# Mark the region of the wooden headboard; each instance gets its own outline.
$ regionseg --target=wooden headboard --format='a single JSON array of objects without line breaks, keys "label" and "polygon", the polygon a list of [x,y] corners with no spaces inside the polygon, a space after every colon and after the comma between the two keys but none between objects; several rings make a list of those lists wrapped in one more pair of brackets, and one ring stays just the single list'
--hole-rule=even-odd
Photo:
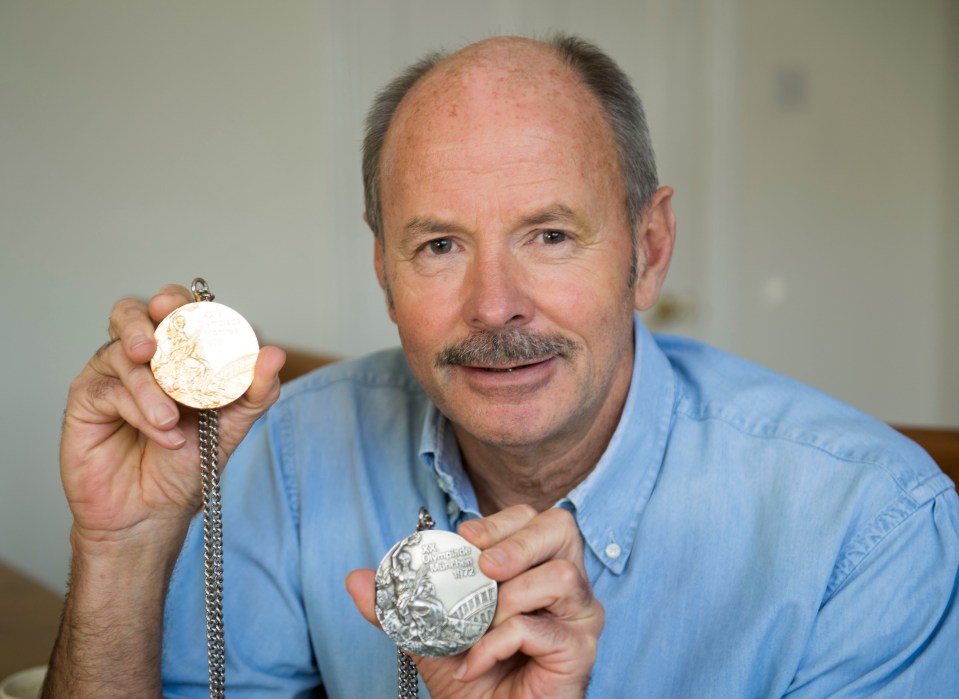
[{"label": "wooden headboard", "polygon": [[280,380],[284,383],[318,368],[339,360],[340,357],[292,348],[283,347],[287,357],[286,361],[279,374]]},{"label": "wooden headboard", "polygon": [[906,426],[894,426],[897,430],[917,443],[925,449],[941,468],[955,483],[959,483],[959,430],[955,429]]}]

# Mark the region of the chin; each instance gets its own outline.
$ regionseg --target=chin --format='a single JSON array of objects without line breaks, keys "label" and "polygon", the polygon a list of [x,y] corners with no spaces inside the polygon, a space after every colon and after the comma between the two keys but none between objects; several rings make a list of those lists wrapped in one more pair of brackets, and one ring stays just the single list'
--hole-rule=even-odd
[{"label": "chin", "polygon": [[502,409],[494,418],[485,420],[469,419],[452,421],[457,428],[458,436],[464,436],[490,447],[508,450],[521,450],[535,447],[547,441],[554,436],[553,423],[542,411],[534,415],[526,415],[524,411],[515,412]]}]

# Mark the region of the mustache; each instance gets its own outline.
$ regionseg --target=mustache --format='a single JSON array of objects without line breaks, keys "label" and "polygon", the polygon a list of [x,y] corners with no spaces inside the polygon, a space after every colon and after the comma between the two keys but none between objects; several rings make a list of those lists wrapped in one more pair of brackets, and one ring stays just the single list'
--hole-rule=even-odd
[{"label": "mustache", "polygon": [[580,348],[576,342],[559,335],[539,335],[520,329],[506,329],[494,331],[482,331],[474,333],[465,339],[443,349],[437,356],[435,362],[437,367],[460,365],[473,366],[490,366],[521,363],[533,363],[557,355],[568,357],[574,355]]}]

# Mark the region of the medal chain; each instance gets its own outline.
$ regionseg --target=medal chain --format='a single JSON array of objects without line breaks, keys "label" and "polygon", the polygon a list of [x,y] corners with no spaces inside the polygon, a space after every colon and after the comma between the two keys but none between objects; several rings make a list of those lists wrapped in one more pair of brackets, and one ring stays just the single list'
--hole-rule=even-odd
[{"label": "medal chain", "polygon": [[[416,666],[411,657],[401,649],[397,647],[398,699],[418,699],[418,674]],[[420,507],[416,532],[435,528],[435,522],[425,507]]]},{"label": "medal chain", "polygon": [[223,556],[221,500],[218,467],[218,409],[199,410],[199,433],[201,472],[204,504],[204,580],[210,699],[222,699],[225,695],[225,649],[222,600],[223,594]]},{"label": "medal chain", "polygon": [[[210,699],[225,699],[225,645],[223,615],[223,546],[221,497],[218,461],[218,409],[200,409],[198,416],[199,448],[203,503],[204,544],[204,589],[209,682]],[[205,280],[198,278],[193,281],[192,290],[196,301],[212,301],[214,297]]]}]

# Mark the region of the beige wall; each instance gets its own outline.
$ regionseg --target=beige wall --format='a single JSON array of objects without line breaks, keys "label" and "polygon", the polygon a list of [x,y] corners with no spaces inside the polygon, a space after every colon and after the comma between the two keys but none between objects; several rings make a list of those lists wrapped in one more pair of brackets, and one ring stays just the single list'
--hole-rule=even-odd
[{"label": "beige wall", "polygon": [[944,347],[939,342],[942,327],[958,323],[942,293],[943,273],[939,256],[945,232],[943,217],[946,119],[942,85],[951,77],[945,59],[944,4],[938,0],[908,2],[863,0],[803,2],[744,0],[741,12],[742,186],[735,289],[738,329],[733,350],[813,384],[889,421],[931,423],[946,420],[940,412],[944,387],[940,370]]},{"label": "beige wall", "polygon": [[[552,29],[576,30],[607,48],[633,76],[647,105],[663,181],[675,185],[680,237],[669,290],[696,299],[700,313],[677,328],[759,359],[892,420],[959,423],[959,331],[955,309],[959,247],[957,100],[956,2],[821,2],[572,0],[283,1],[223,0],[134,3],[124,0],[0,2],[0,302],[4,322],[0,419],[0,556],[59,589],[65,578],[69,521],[57,474],[57,436],[68,383],[105,336],[107,311],[119,295],[147,296],[164,283],[205,275],[220,299],[240,310],[272,341],[350,355],[396,343],[370,268],[372,241],[362,225],[358,154],[362,116],[375,89],[422,51],[500,32],[543,33]],[[798,67],[809,80],[808,100],[791,113],[775,106],[777,69]],[[909,141],[889,154],[870,145],[890,125],[909,124]],[[771,311],[767,281],[778,274],[786,281],[786,299]],[[797,331],[824,349],[818,358],[795,340]],[[894,99],[879,99],[889,80],[898,85]],[[821,278],[841,289],[827,294]],[[865,266],[864,281],[849,282]]]},{"label": "beige wall", "polygon": [[942,26],[947,52],[943,84],[945,106],[942,126],[944,175],[940,192],[944,210],[944,234],[942,240],[943,247],[940,254],[943,308],[941,330],[941,368],[939,374],[942,380],[941,419],[944,424],[959,426],[959,126],[959,34],[959,0],[944,0],[946,11]]}]

